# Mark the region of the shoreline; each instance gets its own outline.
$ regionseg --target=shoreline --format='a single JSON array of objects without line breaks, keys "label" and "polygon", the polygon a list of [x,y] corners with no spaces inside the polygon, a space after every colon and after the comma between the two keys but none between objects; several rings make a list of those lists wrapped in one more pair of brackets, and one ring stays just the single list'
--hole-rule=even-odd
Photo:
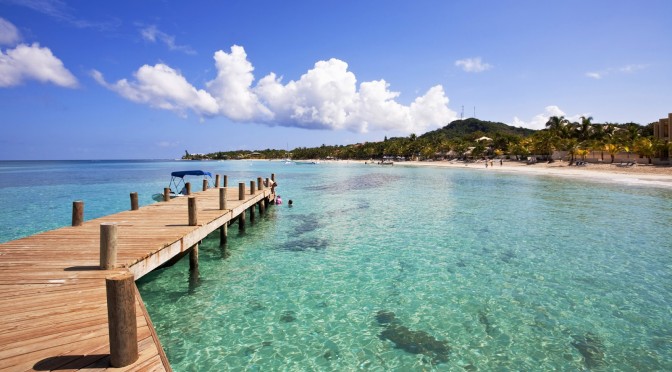
[{"label": "shoreline", "polygon": [[[655,165],[643,164],[627,167],[620,167],[615,164],[603,163],[589,163],[585,166],[569,166],[567,162],[559,161],[552,163],[538,163],[529,165],[524,162],[505,160],[501,166],[496,159],[493,166],[486,167],[483,161],[465,164],[461,161],[413,161],[395,162],[393,166],[448,168],[470,169],[476,171],[545,176],[579,179],[603,183],[612,183],[634,186],[642,186],[672,189],[672,167]],[[345,163],[364,164],[369,161],[355,160],[321,160],[320,163],[330,163],[341,164]],[[380,166],[374,163],[369,166]]]}]

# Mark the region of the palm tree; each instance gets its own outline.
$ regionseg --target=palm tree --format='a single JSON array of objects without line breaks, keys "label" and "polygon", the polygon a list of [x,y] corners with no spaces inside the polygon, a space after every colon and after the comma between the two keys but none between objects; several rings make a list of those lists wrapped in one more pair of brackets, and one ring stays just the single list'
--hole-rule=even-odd
[{"label": "palm tree", "polygon": [[604,150],[608,152],[611,158],[611,162],[609,163],[614,163],[615,155],[617,154],[622,150],[622,146],[616,141],[611,141],[607,143],[605,143]]},{"label": "palm tree", "polygon": [[559,135],[562,133],[566,126],[569,122],[564,116],[554,116],[550,117],[546,124],[546,128],[550,130],[549,131],[555,135]]},{"label": "palm tree", "polygon": [[581,121],[578,126],[577,129],[578,138],[580,142],[586,141],[589,139],[591,134],[593,130],[593,127],[592,122],[593,118],[589,116],[589,117],[582,116]]},{"label": "palm tree", "polygon": [[634,145],[634,151],[641,156],[647,157],[649,161],[648,162],[649,164],[653,163],[651,158],[655,155],[655,148],[654,144],[651,139],[644,137],[640,137],[642,138],[637,139]]}]

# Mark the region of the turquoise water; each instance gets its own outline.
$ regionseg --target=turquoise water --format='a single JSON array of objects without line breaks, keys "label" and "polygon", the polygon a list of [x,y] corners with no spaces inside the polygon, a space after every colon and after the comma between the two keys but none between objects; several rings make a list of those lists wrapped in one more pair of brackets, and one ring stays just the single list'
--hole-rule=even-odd
[{"label": "turquoise water", "polygon": [[[271,208],[242,234],[232,225],[228,244],[221,248],[216,237],[205,239],[200,249],[199,275],[190,275],[187,261],[145,276],[137,283],[175,371],[268,370],[565,370],[645,371],[672,370],[672,250],[668,234],[672,221],[672,198],[669,190],[590,183],[576,180],[491,173],[478,169],[436,169],[327,164],[286,166],[275,162],[211,162],[195,163],[153,162],[149,163],[114,163],[120,173],[129,174],[123,181],[15,186],[25,195],[61,195],[65,215],[53,223],[68,225],[71,199],[90,194],[87,206],[100,203],[103,215],[128,208],[128,192],[151,194],[166,185],[168,171],[194,166],[231,175],[243,181],[275,172],[285,204]],[[33,233],[24,227],[2,228],[2,240],[18,233]],[[100,165],[75,164],[97,173]],[[3,197],[1,207],[5,210],[13,204]]]}]

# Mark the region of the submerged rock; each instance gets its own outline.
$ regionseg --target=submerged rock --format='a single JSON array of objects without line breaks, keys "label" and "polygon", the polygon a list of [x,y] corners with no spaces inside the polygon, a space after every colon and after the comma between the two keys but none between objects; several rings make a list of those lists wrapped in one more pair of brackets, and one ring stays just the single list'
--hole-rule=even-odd
[{"label": "submerged rock", "polygon": [[479,319],[479,323],[480,323],[485,327],[485,331],[488,336],[493,336],[494,330],[494,328],[490,322],[490,321],[485,311],[479,311],[478,315]]},{"label": "submerged rock", "polygon": [[382,310],[381,310],[376,313],[376,314],[375,318],[379,325],[388,325],[392,323],[395,319],[395,313]]},{"label": "submerged rock", "polygon": [[[395,348],[401,349],[412,354],[423,354],[429,358],[432,364],[444,363],[448,361],[450,349],[448,345],[447,341],[439,341],[431,335],[423,331],[417,331],[411,330],[405,326],[390,324],[380,333],[379,338],[382,340],[387,340],[391,341],[395,344]],[[383,318],[384,321],[390,318]]]},{"label": "submerged rock", "polygon": [[286,311],[281,315],[280,320],[281,322],[288,323],[295,321],[296,319],[294,315],[294,312],[290,311]]},{"label": "submerged rock", "polygon": [[295,252],[300,252],[312,250],[317,251],[325,250],[329,244],[327,240],[315,238],[310,238],[308,239],[303,239],[295,240],[285,243],[278,249]]},{"label": "submerged rock", "polygon": [[582,336],[572,336],[574,340],[571,344],[576,348],[583,357],[585,365],[589,369],[604,366],[606,365],[605,361],[604,347],[600,339],[595,335],[589,332]]},{"label": "submerged rock", "polygon": [[309,214],[305,215],[300,215],[295,218],[300,219],[300,223],[294,230],[296,235],[300,235],[306,233],[316,230],[320,227],[320,222],[318,216],[315,214]]}]

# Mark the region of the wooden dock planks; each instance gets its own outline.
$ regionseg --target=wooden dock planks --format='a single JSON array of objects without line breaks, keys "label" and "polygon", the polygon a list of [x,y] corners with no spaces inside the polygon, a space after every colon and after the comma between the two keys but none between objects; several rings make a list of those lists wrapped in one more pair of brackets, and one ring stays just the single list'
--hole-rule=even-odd
[{"label": "wooden dock planks", "polygon": [[[219,210],[219,190],[215,189],[194,193],[198,206],[198,226],[188,226],[187,196],[146,206],[134,211],[127,211],[85,222],[82,226],[63,228],[0,244],[0,371],[55,370],[110,370],[105,277],[130,271],[137,279],[186,250],[223,225],[266,198],[272,198],[271,190],[265,189],[250,196],[249,189],[243,201],[239,200],[238,188],[227,188],[227,210]],[[128,367],[113,369],[124,371],[171,371],[170,367],[140,296],[136,289],[136,309],[139,359]],[[118,245],[117,268],[110,270],[99,270],[100,223],[113,222],[118,224]]]}]

